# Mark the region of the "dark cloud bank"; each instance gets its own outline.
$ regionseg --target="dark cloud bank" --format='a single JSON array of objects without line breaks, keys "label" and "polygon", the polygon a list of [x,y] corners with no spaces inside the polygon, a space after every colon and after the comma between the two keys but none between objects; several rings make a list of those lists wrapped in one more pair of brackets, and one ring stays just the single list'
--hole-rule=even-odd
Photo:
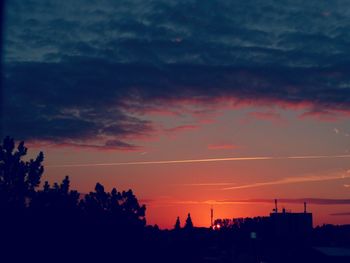
[{"label": "dark cloud bank", "polygon": [[19,1],[8,1],[5,11],[4,71],[4,132],[21,139],[46,141],[64,145],[82,145],[95,147],[86,143],[92,140],[98,141],[96,147],[135,150],[140,149],[128,141],[153,134],[154,127],[145,114],[141,117],[132,113],[144,113],[153,108],[166,109],[171,104],[186,101],[203,105],[230,98],[241,103],[264,103],[288,106],[302,105],[306,116],[321,114],[350,114],[350,2],[338,0],[327,3],[315,1],[255,1],[157,1],[75,1],[71,3],[59,1]]}]

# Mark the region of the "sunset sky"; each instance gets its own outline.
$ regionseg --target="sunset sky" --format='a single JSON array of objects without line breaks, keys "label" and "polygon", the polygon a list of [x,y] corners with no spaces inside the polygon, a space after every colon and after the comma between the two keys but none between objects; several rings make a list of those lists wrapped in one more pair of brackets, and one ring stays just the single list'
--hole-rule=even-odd
[{"label": "sunset sky", "polygon": [[272,211],[275,198],[281,199],[280,206],[295,212],[303,211],[303,200],[308,202],[308,210],[314,213],[314,225],[326,223],[341,224],[350,223],[350,2],[346,0],[321,1],[317,0],[213,1],[128,0],[70,1],[47,0],[15,1],[6,2],[3,29],[3,134],[26,142],[31,157],[41,151],[45,152],[45,174],[43,180],[61,181],[66,174],[70,176],[72,188],[84,193],[92,191],[96,182],[102,183],[109,192],[114,186],[119,190],[133,189],[140,202],[147,205],[146,219],[148,224],[157,224],[163,228],[172,228],[178,215],[183,225],[189,211],[195,226],[210,226],[210,206],[214,208],[214,218],[265,216]]}]

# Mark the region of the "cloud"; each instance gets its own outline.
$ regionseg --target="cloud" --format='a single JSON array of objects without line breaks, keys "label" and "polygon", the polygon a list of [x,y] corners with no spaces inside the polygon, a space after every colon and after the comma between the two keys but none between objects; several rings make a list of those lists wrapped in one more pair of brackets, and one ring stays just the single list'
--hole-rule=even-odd
[{"label": "cloud", "polygon": [[[292,109],[302,106],[301,118],[319,118],[323,120],[334,120],[339,117],[348,117],[350,110],[350,89],[348,35],[350,25],[346,11],[350,4],[340,0],[334,0],[340,4],[313,2],[285,3],[268,0],[260,3],[249,1],[244,4],[219,0],[196,4],[190,1],[175,2],[158,0],[147,2],[139,0],[117,1],[110,0],[85,2],[78,0],[69,5],[56,0],[41,1],[35,0],[30,2],[10,1],[6,6],[4,48],[4,133],[20,139],[35,140],[45,140],[57,143],[84,143],[91,140],[100,140],[104,143],[109,140],[128,140],[152,135],[155,131],[154,124],[147,119],[147,111],[176,115],[170,106],[188,102],[202,110],[218,107],[224,102],[231,102],[235,105],[270,105],[275,104]],[[254,113],[253,117],[263,119],[279,118],[270,114]]]},{"label": "cloud", "polygon": [[40,140],[38,141],[31,141],[28,143],[26,145],[32,148],[39,147],[37,148],[46,147],[54,147],[55,149],[60,148],[67,148],[84,149],[88,150],[109,151],[119,151],[134,152],[134,151],[138,152],[143,150],[143,147],[116,140],[109,140],[104,143],[99,142],[93,143],[80,143],[75,141],[73,142],[58,142],[44,141]]},{"label": "cloud", "polygon": [[[146,161],[124,162],[97,163],[71,164],[56,165],[46,166],[47,167],[83,167],[106,166],[118,166],[141,165],[146,165],[185,164],[202,163],[217,162],[240,161],[251,161],[292,160],[322,159],[331,159],[346,158],[350,158],[350,155],[330,155],[328,156],[284,156],[278,157],[268,156],[234,157],[217,158],[195,159],[162,160]],[[235,187],[221,189],[223,190],[238,189],[256,187],[268,185],[283,184],[302,182],[314,181],[333,180],[350,177],[350,175],[330,175],[326,176],[307,176],[296,178],[286,178],[279,180],[270,182],[256,183],[247,185],[243,185]]]},{"label": "cloud", "polygon": [[253,183],[249,184],[234,186],[227,187],[222,189],[223,190],[235,190],[252,188],[269,186],[274,185],[281,185],[288,184],[301,183],[314,182],[318,182],[336,180],[341,180],[346,178],[350,178],[350,174],[348,172],[346,173],[339,173],[327,175],[310,175],[295,177],[288,177],[272,181],[262,182]]},{"label": "cloud", "polygon": [[250,112],[248,113],[249,117],[252,117],[259,120],[279,121],[281,121],[281,117],[279,113],[271,111],[267,112]]},{"label": "cloud", "polygon": [[334,216],[350,216],[350,212],[342,212],[338,213],[332,213],[329,215]]},{"label": "cloud", "polygon": [[243,123],[246,123],[251,121],[254,120],[267,121],[280,124],[284,122],[284,121],[282,118],[280,113],[279,113],[275,110],[271,110],[267,111],[258,111],[248,112],[245,117],[241,119],[242,124]]},{"label": "cloud", "polygon": [[112,149],[115,148],[119,150],[133,151],[137,150],[138,151],[142,149],[142,148],[125,142],[117,140],[108,140],[105,144],[105,146],[112,148]]},{"label": "cloud", "polygon": [[300,115],[299,116],[300,119],[304,119],[313,118],[318,120],[330,122],[334,122],[338,120],[339,117],[341,117],[341,113],[340,115],[338,112],[330,110],[326,110],[322,109],[323,110],[313,110],[307,111],[303,113]]},{"label": "cloud", "polygon": [[235,183],[227,182],[213,182],[211,183],[200,183],[184,184],[181,185],[185,186],[220,186],[235,185]]},{"label": "cloud", "polygon": [[231,150],[237,148],[237,146],[233,144],[209,144],[208,147],[209,150]]},{"label": "cloud", "polygon": [[340,135],[345,137],[349,137],[350,135],[346,132],[339,130],[341,129],[335,128],[333,130],[335,134]]},{"label": "cloud", "polygon": [[170,128],[165,129],[166,132],[171,133],[175,133],[179,132],[188,131],[199,129],[199,126],[197,125],[182,125],[178,126]]},{"label": "cloud", "polygon": [[[169,204],[182,204],[205,205],[223,205],[252,204],[270,204],[274,207],[274,199],[269,199],[264,198],[260,199],[234,199],[212,200],[184,200],[164,199],[154,200],[154,202]],[[312,205],[350,205],[350,199],[339,199],[317,198],[312,198],[308,197],[306,198],[278,198],[278,202],[282,204],[298,204],[302,205],[305,202]]]}]

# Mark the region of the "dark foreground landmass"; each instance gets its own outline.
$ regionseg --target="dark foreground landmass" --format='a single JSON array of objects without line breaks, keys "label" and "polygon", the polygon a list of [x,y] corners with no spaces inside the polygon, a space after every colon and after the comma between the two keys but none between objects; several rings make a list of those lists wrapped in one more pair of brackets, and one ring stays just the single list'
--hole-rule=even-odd
[{"label": "dark foreground landmass", "polygon": [[259,237],[259,231],[256,239],[251,239],[249,231],[238,229],[230,229],[215,231],[208,228],[199,228],[175,230],[160,230],[156,227],[148,226],[138,230],[125,228],[118,228],[113,223],[91,222],[80,222],[70,223],[42,218],[38,221],[34,222],[25,217],[7,224],[6,230],[2,226],[1,243],[1,254],[2,262],[119,262],[243,262],[333,262],[350,262],[350,225],[338,226],[328,225],[315,228],[307,240],[286,239],[264,236]]},{"label": "dark foreground landmass", "polygon": [[93,191],[83,196],[70,188],[69,178],[65,177],[62,182],[51,185],[47,182],[42,184],[40,180],[44,170],[42,164],[44,157],[41,152],[35,159],[27,161],[22,160],[28,151],[22,142],[16,146],[13,139],[6,137],[0,147],[0,262],[112,262],[244,262],[269,262],[273,263],[306,262],[318,262],[325,263],[350,262],[350,225],[337,226],[327,225],[312,229],[312,215],[306,212],[297,214],[273,212],[269,217],[248,218],[237,221],[234,225],[220,227],[220,229],[194,227],[189,215],[182,229],[177,221],[173,230],[161,230],[156,226],[147,226],[145,215],[146,207],[139,204],[132,190],[120,191],[114,188],[111,192],[106,192],[103,186],[98,183]]}]

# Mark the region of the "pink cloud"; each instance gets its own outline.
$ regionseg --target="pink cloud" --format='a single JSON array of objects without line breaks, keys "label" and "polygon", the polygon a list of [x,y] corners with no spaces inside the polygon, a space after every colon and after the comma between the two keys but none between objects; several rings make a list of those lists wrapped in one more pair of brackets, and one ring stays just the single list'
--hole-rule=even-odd
[{"label": "pink cloud", "polygon": [[[121,107],[131,115],[150,117],[155,115],[168,116],[175,118],[181,118],[184,116],[192,116],[194,119],[193,124],[174,126],[176,127],[165,128],[155,122],[149,121],[146,126],[131,125],[123,124],[121,133],[118,125],[115,133],[111,136],[115,137],[118,132],[117,137],[124,141],[118,145],[106,145],[107,138],[95,138],[96,144],[89,141],[92,138],[86,137],[75,142],[66,140],[62,142],[49,141],[35,142],[30,142],[32,146],[36,148],[45,147],[65,147],[96,150],[125,151],[144,151],[143,147],[129,143],[135,141],[152,141],[157,140],[162,133],[172,136],[178,133],[197,130],[205,125],[214,123],[223,110],[249,109],[249,107],[260,107],[265,110],[259,111],[254,111],[247,113],[246,118],[242,119],[243,122],[254,120],[260,120],[280,124],[285,121],[276,109],[291,110],[301,114],[297,117],[302,120],[312,118],[321,121],[336,121],[342,118],[350,117],[350,111],[345,104],[323,106],[307,101],[301,101],[295,102],[276,99],[242,99],[231,96],[220,96],[222,97],[204,98],[158,99],[148,102],[143,103],[128,101]],[[208,145],[208,150],[226,150],[238,148],[234,145],[224,143],[222,144],[212,144]]]},{"label": "pink cloud", "polygon": [[238,148],[236,145],[232,144],[209,144],[208,147],[209,150],[230,150]]},{"label": "pink cloud", "polygon": [[[219,115],[221,110],[231,110],[242,109],[252,107],[260,107],[271,109],[265,112],[252,112],[248,114],[248,117],[260,120],[265,120],[281,124],[283,120],[279,113],[274,110],[277,108],[284,110],[301,111],[299,119],[314,118],[320,121],[335,121],[340,118],[350,116],[350,110],[347,105],[324,105],[305,100],[295,101],[289,101],[273,98],[256,98],[250,99],[244,98],[240,98],[233,96],[217,96],[219,97],[179,98],[174,98],[158,99],[151,102],[142,104],[126,103],[124,108],[128,111],[143,115],[153,115],[176,116],[192,116],[197,119],[200,123],[212,122]],[[294,87],[288,88],[292,94]]]},{"label": "pink cloud", "polygon": [[310,110],[312,111],[307,111],[298,116],[298,118],[302,120],[310,118],[312,118],[320,121],[333,122],[337,121],[338,119],[342,117],[343,114],[326,110]]},{"label": "pink cloud", "polygon": [[282,120],[282,118],[280,114],[274,111],[263,112],[259,112],[255,111],[257,112],[250,112],[247,114],[249,118],[252,118],[257,120],[261,120],[275,122],[281,122]]},{"label": "pink cloud", "polygon": [[196,125],[179,125],[181,126],[172,127],[174,128],[169,128],[165,129],[166,132],[173,133],[187,131],[195,130],[200,128],[200,126]]}]

